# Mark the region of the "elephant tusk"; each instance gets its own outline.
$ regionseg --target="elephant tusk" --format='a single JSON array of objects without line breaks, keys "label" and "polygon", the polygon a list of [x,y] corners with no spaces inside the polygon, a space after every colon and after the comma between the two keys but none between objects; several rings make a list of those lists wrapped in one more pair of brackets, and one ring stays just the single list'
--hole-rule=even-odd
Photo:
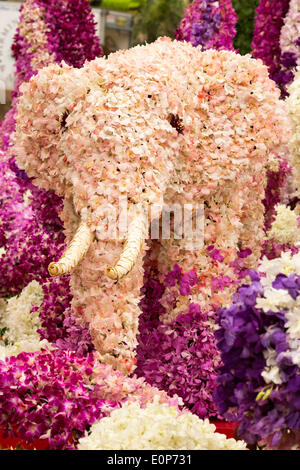
[{"label": "elephant tusk", "polygon": [[72,240],[66,249],[64,253],[58,262],[54,262],[50,263],[48,267],[48,271],[51,276],[61,276],[68,273],[79,264],[87,252],[91,244],[93,237],[91,230],[85,222],[81,222],[78,227]]},{"label": "elephant tusk", "polygon": [[147,235],[148,227],[148,217],[146,212],[141,212],[131,223],[128,228],[127,239],[125,243],[124,248],[121,254],[117,263],[113,266],[107,266],[105,272],[108,277],[113,280],[118,281],[128,274],[133,268],[141,251],[142,247]]}]

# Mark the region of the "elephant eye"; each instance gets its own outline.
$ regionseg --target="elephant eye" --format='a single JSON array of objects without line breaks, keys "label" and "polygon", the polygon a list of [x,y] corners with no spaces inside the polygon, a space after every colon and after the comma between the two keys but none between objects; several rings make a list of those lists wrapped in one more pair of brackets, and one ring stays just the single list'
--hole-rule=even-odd
[{"label": "elephant eye", "polygon": [[65,132],[67,127],[66,125],[66,121],[70,113],[69,109],[68,111],[67,109],[62,116],[60,123],[61,123],[61,128],[62,132]]},{"label": "elephant eye", "polygon": [[170,125],[174,128],[176,129],[179,134],[183,134],[184,130],[183,120],[180,118],[178,114],[174,115],[175,114],[170,114],[169,119]]}]

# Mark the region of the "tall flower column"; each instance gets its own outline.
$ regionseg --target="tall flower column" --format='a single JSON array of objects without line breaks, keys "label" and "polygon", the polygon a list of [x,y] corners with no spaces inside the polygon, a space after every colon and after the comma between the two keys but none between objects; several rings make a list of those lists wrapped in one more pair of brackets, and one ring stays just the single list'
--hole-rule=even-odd
[{"label": "tall flower column", "polygon": [[233,43],[233,39],[236,33],[235,27],[237,20],[237,16],[232,6],[231,0],[221,0],[217,1],[211,0],[195,0],[185,11],[185,15],[175,32],[175,36],[177,40],[184,40],[190,42],[195,46],[201,45],[205,49],[213,48],[219,50],[234,50]]},{"label": "tall flower column", "polygon": [[284,23],[284,19],[289,9],[290,0],[277,0],[276,2],[268,0],[261,0],[256,12],[254,35],[251,47],[253,57],[260,59],[268,66],[270,76],[280,87],[284,84],[280,75],[281,65],[280,33]]},{"label": "tall flower column", "polygon": [[[60,254],[64,243],[64,237],[58,213],[62,208],[62,202],[55,194],[41,190],[33,185],[24,172],[17,168],[11,146],[14,140],[14,135],[16,107],[22,82],[27,81],[41,69],[51,63],[64,61],[76,67],[82,66],[86,59],[92,59],[101,54],[99,39],[96,34],[94,18],[87,0],[60,0],[56,1],[28,0],[21,6],[19,27],[14,39],[13,54],[16,60],[16,76],[11,110],[6,115],[1,128],[2,149],[0,160],[9,160],[1,164],[1,201],[0,215],[2,222],[0,245],[1,250],[0,265],[0,295],[16,294],[32,279],[43,280],[47,275],[47,266],[54,253]],[[36,249],[43,239],[44,245],[43,252],[38,255]]]},{"label": "tall flower column", "polygon": [[281,58],[281,70],[278,75],[284,88],[284,96],[287,96],[286,85],[290,84],[294,77],[295,67],[300,65],[300,0],[290,0],[289,10],[284,21],[284,24],[281,30],[280,38]]}]

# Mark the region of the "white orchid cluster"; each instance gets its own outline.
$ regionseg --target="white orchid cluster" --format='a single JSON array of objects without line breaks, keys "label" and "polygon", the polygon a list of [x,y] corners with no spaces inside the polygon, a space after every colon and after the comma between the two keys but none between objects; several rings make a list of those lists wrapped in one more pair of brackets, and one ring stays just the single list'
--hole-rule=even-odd
[{"label": "white orchid cluster", "polygon": [[180,414],[177,408],[154,402],[142,408],[138,402],[128,402],[121,408],[113,411],[109,417],[103,419],[92,426],[90,433],[80,440],[78,450],[101,450],[105,449],[114,450],[192,450],[247,450],[244,442],[226,438],[226,436],[215,432],[216,427],[207,420],[201,420],[194,414],[187,412]]},{"label": "white orchid cluster", "polygon": [[[271,311],[275,312],[284,311],[286,321],[284,327],[286,337],[289,347],[287,351],[280,353],[283,358],[283,355],[291,359],[292,363],[300,368],[300,296],[294,298],[288,290],[275,288],[273,284],[276,278],[279,274],[283,274],[288,277],[293,274],[300,276],[300,253],[294,255],[290,252],[285,252],[278,258],[271,260],[264,258],[259,268],[259,272],[263,274],[261,279],[261,283],[264,289],[264,296],[257,299],[256,307],[266,312]],[[278,355],[273,348],[267,348],[264,353],[266,361],[266,367],[262,374],[265,381],[268,384],[272,383],[278,385],[282,383],[282,379],[278,365]],[[276,331],[274,326],[269,329],[270,336]]]},{"label": "white orchid cluster", "polygon": [[0,326],[3,333],[0,344],[0,360],[4,360],[5,357],[16,356],[22,352],[34,352],[46,347],[52,348],[48,340],[41,340],[38,330],[41,326],[39,316],[39,310],[31,312],[33,307],[39,307],[43,300],[43,291],[41,285],[36,281],[32,281],[23,290],[20,295],[14,296],[7,300],[1,299],[0,308]]}]

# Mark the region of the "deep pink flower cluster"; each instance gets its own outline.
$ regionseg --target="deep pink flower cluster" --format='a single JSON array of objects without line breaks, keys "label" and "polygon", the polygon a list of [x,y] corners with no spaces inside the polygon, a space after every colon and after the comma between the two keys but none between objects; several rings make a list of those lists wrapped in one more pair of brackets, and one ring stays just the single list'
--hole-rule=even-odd
[{"label": "deep pink flower cluster", "polygon": [[61,200],[51,192],[42,191],[33,185],[29,179],[23,177],[22,172],[15,167],[13,160],[0,161],[0,216],[1,220],[0,229],[0,248],[4,251],[0,259],[0,296],[12,295],[17,293],[34,279],[40,282],[43,278],[47,277],[47,266],[54,256],[60,255],[64,247],[64,237],[60,220],[58,216],[58,211],[62,205]]},{"label": "deep pink flower cluster", "polygon": [[102,51],[99,43],[99,39],[96,34],[96,25],[93,14],[89,6],[89,0],[35,0],[36,4],[45,10],[45,14],[44,21],[49,25],[48,38],[48,49],[55,54],[55,62],[60,63],[63,61],[74,67],[81,67],[86,60],[93,60],[94,58],[102,55]]},{"label": "deep pink flower cluster", "polygon": [[275,217],[275,205],[281,202],[281,196],[282,192],[286,185],[288,176],[291,174],[292,170],[291,166],[285,158],[277,155],[279,166],[278,171],[273,171],[269,169],[267,172],[267,186],[265,192],[265,198],[263,201],[265,208],[265,230],[267,231],[270,229]]},{"label": "deep pink flower cluster", "polygon": [[232,6],[231,0],[220,0],[217,2],[214,0],[195,0],[185,11],[185,15],[175,32],[175,39],[190,42],[195,46],[201,45],[205,49],[213,48],[219,50],[234,50],[233,41],[236,34],[236,24],[238,18]]},{"label": "deep pink flower cluster", "polygon": [[[26,14],[26,8],[38,7],[40,11],[40,19],[46,26],[47,41],[46,46],[36,38],[35,43],[31,44],[22,33],[22,29],[18,28],[14,38],[14,42],[12,46],[12,54],[16,62],[15,86],[12,96],[12,108],[7,114],[1,125],[2,145],[7,148],[10,141],[10,136],[14,130],[15,124],[14,116],[20,85],[31,78],[31,76],[37,73],[40,66],[45,65],[54,61],[58,63],[64,61],[68,64],[75,67],[81,67],[86,60],[90,60],[102,55],[99,39],[96,33],[96,24],[88,0],[32,0],[30,6],[28,1],[23,4],[20,9],[20,24],[24,23],[38,35],[40,30],[39,25],[35,24],[36,18],[29,19]],[[43,56],[46,50],[48,54],[46,62],[36,63],[35,59]]]},{"label": "deep pink flower cluster", "polygon": [[[252,43],[252,53],[255,58],[260,59],[268,66],[270,75],[280,88],[283,99],[287,95],[285,87],[291,80],[291,69],[296,64],[291,62],[291,57],[283,56],[281,52],[280,41],[280,36],[284,21],[289,9],[290,0],[280,0],[276,2],[272,2],[268,0],[261,0],[256,12],[254,35]],[[275,205],[281,201],[281,194],[291,170],[291,168],[286,160],[278,155],[279,163],[279,171],[274,171],[268,170],[267,175],[268,182],[265,193],[265,198],[263,202],[265,207],[265,231],[269,230],[274,219],[275,211]],[[268,240],[264,245],[262,254],[272,258],[280,254],[280,250],[284,251],[288,248]]]},{"label": "deep pink flower cluster", "polygon": [[11,357],[4,362],[0,362],[0,425],[5,431],[4,435],[14,436],[16,434],[29,443],[41,438],[48,438],[49,448],[57,450],[61,449],[72,448],[93,422],[97,421],[106,415],[117,406],[115,402],[111,402],[103,399],[98,386],[91,383],[91,377],[95,360],[92,354],[85,357],[79,356],[72,352],[64,352],[56,350],[50,351],[43,350],[37,353],[22,353],[15,357]]},{"label": "deep pink flower cluster", "polygon": [[[254,35],[251,47],[253,57],[260,59],[268,66],[269,70],[270,76],[278,85],[284,94],[284,85],[286,85],[287,78],[281,70],[281,59],[280,34],[284,21],[284,19],[288,11],[290,0],[277,0],[276,2],[268,0],[261,0],[256,12]],[[291,81],[289,77],[287,81]]]},{"label": "deep pink flower cluster", "polygon": [[[91,356],[84,357],[93,349],[86,325],[80,325],[73,316],[70,307],[71,299],[68,276],[58,280],[48,278],[47,267],[52,260],[60,256],[64,247],[63,227],[58,215],[62,207],[62,200],[53,193],[38,189],[24,173],[17,168],[11,155],[7,155],[10,145],[10,138],[15,126],[14,118],[20,85],[38,71],[31,65],[45,53],[43,43],[35,42],[35,50],[20,33],[20,27],[15,36],[13,51],[16,62],[16,77],[12,108],[7,114],[1,128],[2,136],[2,149],[0,165],[0,246],[1,250],[0,267],[0,297],[16,294],[33,279],[41,283],[44,291],[44,300],[40,310],[41,330],[41,339],[46,339],[59,349],[54,352],[40,352],[33,354],[21,354],[1,364],[1,424],[6,426],[8,431],[16,430],[19,436],[30,442],[50,432],[49,441],[50,448],[56,449],[65,448],[72,437],[75,443],[89,425],[103,416],[102,405],[108,406],[88,383],[93,360]],[[58,61],[63,60],[75,66],[81,66],[86,58],[93,58],[101,52],[95,32],[88,1],[67,1],[33,3],[39,6],[50,8],[41,20],[46,20],[49,27],[47,47]],[[26,16],[27,27],[39,30],[40,25],[30,21]],[[30,2],[26,2],[21,9],[20,25],[25,21],[23,13]],[[53,31],[60,23],[59,42]],[[72,353],[61,351],[67,349],[77,352]],[[66,47],[67,36],[70,49]],[[62,35],[63,25],[66,31]]]},{"label": "deep pink flower cluster", "polygon": [[[285,158],[277,155],[279,166],[278,171],[273,171],[269,169],[267,172],[267,186],[265,192],[265,198],[263,201],[265,208],[265,232],[269,231],[274,220],[276,213],[275,206],[282,201],[282,193],[286,191],[286,185],[288,177],[292,173],[292,168]],[[290,244],[281,244],[272,239],[268,239],[263,242],[262,247],[261,258],[265,256],[270,260],[281,256],[282,252],[290,251],[291,250],[293,254],[299,253],[299,248]],[[289,205],[293,211],[299,198],[295,198],[295,205],[292,199],[289,201]]]},{"label": "deep pink flower cluster", "polygon": [[284,96],[288,95],[285,85],[287,85],[293,81],[297,65],[299,65],[300,53],[300,33],[299,29],[300,15],[300,5],[298,0],[290,0],[288,13],[285,18],[280,37],[281,57],[281,69],[279,73],[279,77],[282,81],[283,91]]},{"label": "deep pink flower cluster", "polygon": [[283,252],[286,252],[291,251],[293,255],[298,253],[300,249],[296,246],[289,244],[282,244],[278,243],[273,239],[269,239],[264,242],[262,246],[262,250],[261,257],[266,257],[270,260],[280,257]]},{"label": "deep pink flower cluster", "polygon": [[[144,377],[148,383],[167,392],[169,396],[177,395],[182,398],[185,406],[201,418],[213,418],[220,417],[213,398],[217,385],[217,370],[221,363],[220,354],[214,333],[214,324],[216,317],[217,305],[211,312],[203,312],[198,304],[190,301],[187,312],[179,314],[176,318],[170,321],[166,319],[163,298],[169,292],[169,303],[176,302],[179,296],[189,296],[192,289],[199,281],[194,270],[184,273],[180,266],[175,265],[160,283],[155,261],[150,250],[145,261],[145,279],[140,306],[142,313],[139,319],[139,329],[137,353],[137,368],[135,372],[139,377]],[[212,292],[220,292],[230,285],[239,286],[249,271],[245,267],[245,261],[252,253],[251,249],[245,249],[238,252],[238,257],[232,264],[235,274],[234,278],[222,275],[212,280]],[[215,245],[206,247],[210,257],[217,262],[222,262],[224,258]]]},{"label": "deep pink flower cluster", "polygon": [[[82,66],[86,59],[93,59],[102,53],[96,32],[94,19],[87,0],[57,0],[53,1],[29,0],[21,6],[19,27],[14,38],[13,55],[16,60],[16,77],[11,110],[7,113],[0,130],[0,141],[2,137],[2,150],[0,160],[11,159],[6,163],[1,163],[0,174],[0,218],[1,222],[0,235],[0,248],[5,250],[0,259],[0,296],[18,293],[29,282],[34,279],[40,281],[48,277],[47,265],[61,254],[64,244],[63,226],[58,215],[62,208],[62,200],[53,193],[42,190],[33,185],[24,172],[18,169],[10,152],[10,139],[15,127],[15,114],[20,85],[38,72],[39,67],[55,60],[59,62],[63,60],[76,67]],[[44,28],[47,32],[46,38],[40,33]],[[31,34],[22,35],[25,30]],[[61,317],[59,311],[56,316]],[[49,316],[54,317],[52,312]],[[51,338],[53,333],[49,332]],[[56,308],[53,303],[52,308]]]},{"label": "deep pink flower cluster", "polygon": [[194,270],[184,275],[179,266],[175,265],[172,271],[167,274],[163,283],[157,280],[157,274],[154,269],[146,275],[144,287],[142,291],[144,295],[140,305],[143,312],[139,320],[139,331],[137,353],[137,375],[146,379],[148,383],[166,391],[169,396],[177,395],[181,397],[188,408],[200,417],[216,417],[218,413],[211,395],[216,387],[216,368],[221,363],[213,332],[209,325],[214,315],[201,312],[200,307],[194,303],[190,303],[188,313],[179,315],[170,323],[165,323],[159,318],[166,312],[160,301],[167,287],[176,287],[179,295],[188,296],[191,288],[197,281]]},{"label": "deep pink flower cluster", "polygon": [[[42,339],[45,339],[59,349],[64,350],[73,351],[83,356],[94,350],[94,346],[89,333],[89,326],[80,321],[79,317],[75,316],[73,311],[70,306],[72,298],[70,291],[69,280],[69,276],[62,276],[64,277],[47,279],[41,282],[44,294],[43,302],[40,308],[39,315],[41,323],[41,327],[38,331]],[[36,308],[32,308],[32,312],[36,310]]]}]

